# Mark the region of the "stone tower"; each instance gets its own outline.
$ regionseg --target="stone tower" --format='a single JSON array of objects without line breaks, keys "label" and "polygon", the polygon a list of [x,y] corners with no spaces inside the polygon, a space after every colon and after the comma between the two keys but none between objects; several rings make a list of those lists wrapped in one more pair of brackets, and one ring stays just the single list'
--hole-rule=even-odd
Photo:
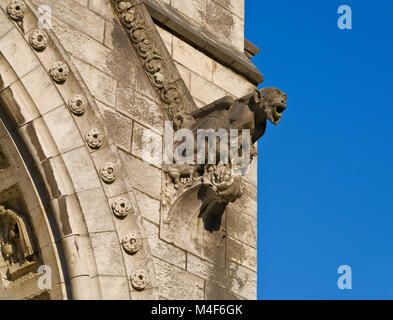
[{"label": "stone tower", "polygon": [[256,299],[257,167],[255,157],[242,182],[242,195],[227,201],[221,211],[217,226],[209,228],[200,213],[202,198],[200,180],[194,181],[179,171],[180,187],[169,176],[159,156],[147,161],[144,152],[149,141],[153,140],[160,156],[165,141],[166,121],[179,119],[178,114],[189,115],[223,97],[240,98],[254,91],[263,78],[249,59],[260,51],[244,38],[244,0],[0,0],[0,247],[0,299]]}]

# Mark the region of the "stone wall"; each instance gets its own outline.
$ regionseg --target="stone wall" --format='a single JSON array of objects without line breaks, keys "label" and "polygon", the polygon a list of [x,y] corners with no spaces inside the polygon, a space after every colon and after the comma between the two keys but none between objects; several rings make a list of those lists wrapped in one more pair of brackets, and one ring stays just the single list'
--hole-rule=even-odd
[{"label": "stone wall", "polygon": [[[161,141],[164,133],[164,121],[168,119],[162,100],[152,84],[122,26],[117,19],[109,0],[31,0],[27,2],[36,13],[40,5],[50,5],[52,12],[52,32],[61,55],[69,57],[68,63],[80,86],[84,87],[92,105],[96,107],[96,116],[101,121],[103,133],[112,143],[102,146],[100,152],[89,154],[79,136],[71,140],[62,142],[65,153],[63,157],[74,170],[84,171],[83,162],[103,163],[111,158],[119,167],[124,178],[124,187],[117,186],[117,191],[94,183],[87,187],[82,186],[86,181],[79,179],[81,187],[76,200],[83,211],[92,250],[97,268],[90,277],[98,279],[96,286],[100,292],[96,297],[107,299],[256,299],[256,223],[257,219],[256,190],[257,167],[255,158],[246,179],[245,195],[227,208],[220,231],[212,233],[204,231],[205,246],[199,250],[189,250],[185,247],[176,245],[163,229],[162,203],[165,181],[160,162],[148,163],[142,159],[142,135],[147,129]],[[163,26],[156,25],[153,38],[168,57],[172,57],[174,61],[164,61],[170,66],[177,66],[171,74],[181,74],[179,88],[193,97],[196,107],[201,107],[223,96],[241,97],[255,88],[255,84],[233,70],[197,49]],[[244,11],[243,0],[212,0],[200,1],[166,0],[165,2],[186,17],[195,25],[214,34],[219,42],[223,42],[239,54],[244,54]],[[58,121],[57,134],[73,137],[72,131],[77,129],[64,107],[51,112],[46,118],[49,125]],[[133,210],[126,219],[118,219],[113,214],[113,204],[121,195],[129,197]],[[126,254],[122,248],[122,240],[131,232],[136,233],[143,243],[143,250],[133,255]],[[129,277],[138,269],[148,270],[149,285],[142,291],[134,289]],[[74,121],[83,134],[93,127],[86,120],[76,117]],[[24,26],[25,38],[28,39],[30,32],[27,21]],[[10,0],[0,0],[1,7],[5,10]],[[85,172],[82,176],[89,180],[90,172]],[[70,146],[80,146],[80,152]],[[44,93],[39,99],[46,100]]]}]

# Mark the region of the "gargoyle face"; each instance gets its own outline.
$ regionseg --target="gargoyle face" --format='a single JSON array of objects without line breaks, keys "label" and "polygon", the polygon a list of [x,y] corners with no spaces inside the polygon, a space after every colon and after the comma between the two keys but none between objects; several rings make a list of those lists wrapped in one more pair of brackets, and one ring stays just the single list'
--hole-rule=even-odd
[{"label": "gargoyle face", "polygon": [[286,103],[288,96],[278,89],[274,88],[264,88],[255,92],[254,100],[262,109],[265,114],[266,118],[268,118],[275,126],[280,122],[282,114],[287,107]]}]

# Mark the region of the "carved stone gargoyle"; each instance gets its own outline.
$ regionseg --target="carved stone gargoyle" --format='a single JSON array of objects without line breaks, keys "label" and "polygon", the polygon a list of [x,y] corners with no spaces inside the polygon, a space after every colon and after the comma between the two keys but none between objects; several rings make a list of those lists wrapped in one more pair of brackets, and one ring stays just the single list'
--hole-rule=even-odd
[{"label": "carved stone gargoyle", "polygon": [[[212,232],[220,229],[222,215],[229,203],[239,198],[243,192],[243,177],[245,170],[237,170],[240,166],[229,158],[226,163],[220,156],[220,145],[215,141],[216,162],[207,162],[209,158],[209,143],[205,144],[204,164],[170,164],[164,166],[164,170],[167,174],[166,192],[163,204],[166,218],[163,223],[169,223],[183,212],[185,207],[198,206],[198,217],[203,220],[205,230]],[[227,96],[189,114],[179,113],[174,116],[173,121],[177,129],[189,129],[192,133],[196,143],[198,139],[198,130],[202,129],[215,131],[222,130],[230,131],[234,129],[239,132],[238,136],[237,153],[242,154],[249,152],[250,161],[256,154],[254,144],[264,135],[268,120],[276,126],[280,121],[282,114],[286,108],[287,95],[275,88],[264,88],[253,92],[237,100]],[[246,149],[242,134],[243,129],[249,129],[250,149]],[[199,154],[196,146],[194,152],[195,157]],[[181,142],[175,142],[174,147],[178,146]]]}]

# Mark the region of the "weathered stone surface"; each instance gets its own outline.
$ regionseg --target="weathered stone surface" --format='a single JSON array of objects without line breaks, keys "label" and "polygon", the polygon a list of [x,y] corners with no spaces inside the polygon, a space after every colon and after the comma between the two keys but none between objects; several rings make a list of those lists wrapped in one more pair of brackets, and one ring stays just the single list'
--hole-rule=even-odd
[{"label": "weathered stone surface", "polygon": [[129,288],[128,281],[127,277],[123,276],[99,276],[98,278],[101,287],[102,295],[102,299],[107,300],[129,300],[130,298]]},{"label": "weathered stone surface", "polygon": [[143,193],[135,190],[135,196],[138,203],[139,208],[143,217],[148,220],[157,224],[161,223],[160,222],[160,203],[158,200],[154,199]]},{"label": "weathered stone surface", "polygon": [[[54,84],[50,80],[50,78],[46,76],[47,72],[40,66],[27,74],[20,79],[26,89],[29,93],[31,97],[41,114],[44,114],[58,107],[64,103]],[[40,87],[36,86],[36,81],[38,81],[38,78],[41,83]],[[42,98],[42,90],[46,91],[45,92],[45,99]]]},{"label": "weathered stone surface", "polygon": [[[103,41],[105,24],[103,18],[102,18],[84,6],[73,0],[64,0],[60,2],[58,1],[51,1],[50,7],[51,5],[52,14],[59,19],[72,26],[82,31],[98,41]],[[31,2],[38,7],[42,5],[48,5],[48,0],[32,0]]]},{"label": "weathered stone surface", "polygon": [[252,300],[256,300],[257,288],[257,276],[256,272],[252,271],[233,262],[229,262],[228,268],[231,275],[232,282],[231,289],[233,292],[246,299]]},{"label": "weathered stone surface", "polygon": [[93,233],[89,235],[91,239],[94,252],[96,258],[98,271],[99,275],[115,275],[120,276],[125,274],[124,264],[121,252],[120,247],[119,241],[115,232],[105,232],[101,233]]},{"label": "weathered stone surface", "polygon": [[[161,169],[162,161],[162,137],[150,129],[144,127],[140,125],[136,122],[134,122],[132,144],[132,154],[137,157]],[[148,153],[147,150],[152,150]]]},{"label": "weathered stone surface", "polygon": [[2,54],[18,76],[21,77],[40,65],[38,60],[31,50],[29,46],[17,29],[13,28],[0,39],[0,46]]},{"label": "weathered stone surface", "polygon": [[104,120],[107,125],[108,133],[110,137],[115,143],[119,147],[126,151],[130,152],[131,148],[131,140],[133,124],[132,120],[125,116],[117,112],[113,108],[109,108],[97,100],[96,102],[104,116]]},{"label": "weathered stone surface", "polygon": [[44,115],[44,120],[47,125],[49,130],[57,145],[60,152],[63,153],[84,145],[84,142],[81,137],[79,133],[76,125],[67,107],[63,105],[60,107],[51,111]]},{"label": "weathered stone surface", "polygon": [[257,251],[256,249],[245,244],[228,237],[227,240],[227,257],[231,260],[252,270],[257,271]]},{"label": "weathered stone surface", "polygon": [[144,219],[143,226],[149,241],[151,251],[154,256],[162,260],[167,261],[173,264],[182,269],[185,269],[186,261],[186,253],[182,250],[174,246],[163,241],[159,237],[159,227],[156,225]]},{"label": "weathered stone surface", "polygon": [[201,101],[206,105],[229,94],[219,87],[201,77],[194,73],[191,73],[191,92],[194,97]]},{"label": "weathered stone surface", "polygon": [[204,281],[201,279],[177,267],[163,261],[159,259],[154,258],[154,265],[156,270],[157,278],[160,282],[159,292],[161,296],[170,300],[198,300],[203,299],[204,295]]},{"label": "weathered stone surface", "polygon": [[81,61],[73,57],[73,62],[74,62],[86,83],[90,91],[96,99],[101,101],[110,106],[114,107],[116,99],[116,80],[92,66]]},{"label": "weathered stone surface", "polygon": [[257,231],[256,229],[257,221],[256,217],[252,217],[244,213],[240,210],[230,207],[228,208],[227,223],[227,233],[234,238],[243,242],[255,248],[256,248],[257,244]]},{"label": "weathered stone surface", "polygon": [[91,233],[96,232],[113,231],[115,230],[108,204],[107,198],[101,189],[91,189],[93,190],[82,191],[77,194],[82,210],[83,210],[86,223],[88,230]]},{"label": "weathered stone surface", "polygon": [[139,159],[125,153],[121,151],[121,155],[127,171],[129,177],[132,177],[132,182],[133,187],[143,192],[152,196],[153,198],[160,199],[161,193],[161,171],[158,169],[146,163]]}]

